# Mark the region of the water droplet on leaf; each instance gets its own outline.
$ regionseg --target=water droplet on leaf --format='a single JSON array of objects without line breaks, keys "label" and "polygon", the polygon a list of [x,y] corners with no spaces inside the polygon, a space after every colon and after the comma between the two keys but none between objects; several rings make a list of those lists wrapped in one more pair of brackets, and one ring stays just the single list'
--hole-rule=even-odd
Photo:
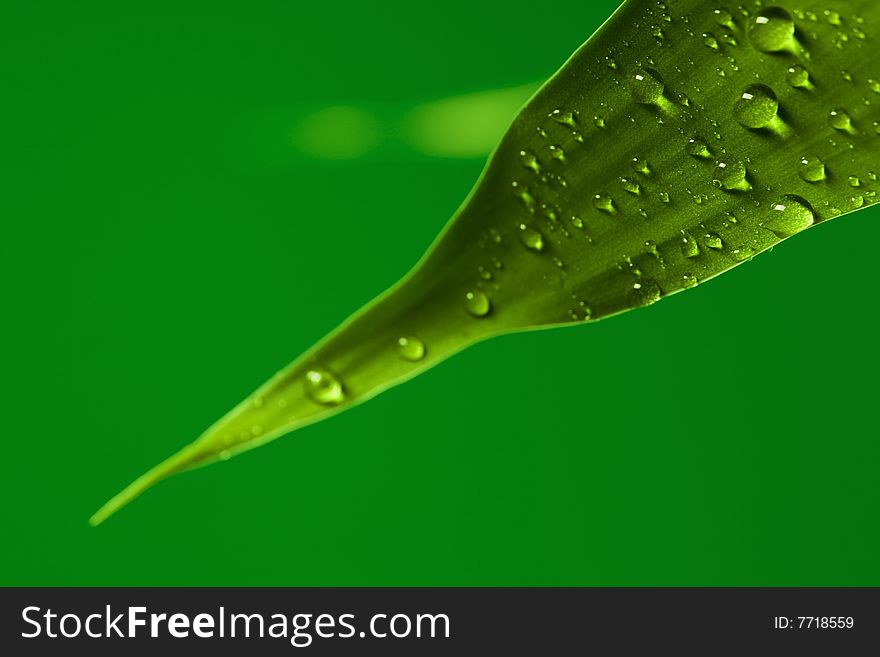
[{"label": "water droplet on leaf", "polygon": [[763,128],[769,126],[777,116],[778,106],[778,100],[772,89],[762,84],[754,84],[746,87],[734,105],[734,115],[737,121],[745,127],[753,129]]},{"label": "water droplet on leaf", "polygon": [[342,384],[338,378],[328,370],[321,368],[317,368],[308,371],[305,376],[306,388],[309,395],[313,400],[321,404],[328,405],[335,405],[341,403],[345,398],[345,393]]},{"label": "water droplet on leaf", "polygon": [[398,353],[404,360],[413,361],[413,362],[421,360],[425,356],[426,350],[423,342],[417,338],[412,336],[405,336],[399,338],[397,342]]},{"label": "water droplet on leaf", "polygon": [[486,294],[478,290],[470,291],[465,294],[465,308],[473,317],[484,317],[489,313],[491,306],[490,300]]}]

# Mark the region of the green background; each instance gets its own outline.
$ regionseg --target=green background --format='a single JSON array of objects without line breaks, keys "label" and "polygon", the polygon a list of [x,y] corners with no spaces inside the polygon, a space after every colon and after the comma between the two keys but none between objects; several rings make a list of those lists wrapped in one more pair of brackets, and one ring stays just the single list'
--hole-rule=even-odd
[{"label": "green background", "polygon": [[391,149],[369,158],[335,162],[291,156],[285,117],[297,107],[335,103],[396,109],[429,99],[540,80],[557,68],[615,7],[614,0],[552,7],[467,0],[431,5],[410,2],[258,3],[4,3],[1,12],[3,182],[0,249],[3,529],[0,583],[7,585],[766,585],[880,585],[877,465],[877,246],[880,241],[878,206],[813,229],[715,281],[651,307],[586,327],[503,337],[477,346],[363,406],[229,461],[170,479],[95,530],[85,520],[110,494],[187,442],[287,362],[409,269],[458,205],[482,169],[483,160],[434,158]]}]

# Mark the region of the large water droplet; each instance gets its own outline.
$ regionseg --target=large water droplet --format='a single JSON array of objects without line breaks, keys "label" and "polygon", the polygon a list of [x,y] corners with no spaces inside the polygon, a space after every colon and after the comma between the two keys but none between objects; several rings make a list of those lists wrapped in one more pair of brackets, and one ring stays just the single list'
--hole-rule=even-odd
[{"label": "large water droplet", "polygon": [[486,294],[478,290],[468,291],[465,295],[465,308],[473,317],[484,317],[489,313],[491,306],[490,300]]},{"label": "large water droplet", "polygon": [[748,36],[755,48],[764,52],[773,52],[790,49],[794,39],[795,25],[791,15],[784,9],[777,7],[771,7],[760,10],[748,23]]},{"label": "large water droplet", "polygon": [[335,405],[341,403],[345,398],[345,392],[341,382],[332,372],[323,368],[317,368],[308,371],[305,376],[306,389],[310,397],[315,401],[321,404],[328,405]]},{"label": "large water droplet", "polygon": [[768,127],[776,117],[778,109],[778,99],[771,88],[762,84],[754,84],[746,87],[734,105],[734,115],[737,121],[745,127],[753,129]]},{"label": "large water droplet", "polygon": [[637,103],[644,104],[653,104],[657,103],[662,99],[664,90],[664,85],[659,73],[655,70],[650,68],[639,68],[628,78],[628,84],[632,97]]},{"label": "large water droplet", "polygon": [[761,224],[779,237],[787,237],[795,234],[811,226],[815,220],[815,214],[809,203],[804,199],[795,195],[785,195],[776,201],[771,207],[768,219]]},{"label": "large water droplet", "polygon": [[410,336],[403,336],[398,339],[397,343],[398,353],[404,360],[413,361],[413,362],[421,360],[425,355],[426,351],[424,343],[416,337]]}]

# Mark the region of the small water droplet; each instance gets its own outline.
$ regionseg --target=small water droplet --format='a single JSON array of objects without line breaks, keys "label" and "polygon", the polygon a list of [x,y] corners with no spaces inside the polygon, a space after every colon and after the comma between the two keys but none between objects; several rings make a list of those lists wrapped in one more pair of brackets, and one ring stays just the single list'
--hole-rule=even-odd
[{"label": "small water droplet", "polygon": [[794,65],[789,67],[786,74],[786,80],[791,87],[802,88],[808,88],[812,87],[808,70],[803,65]]},{"label": "small water droplet", "polygon": [[576,215],[572,215],[571,220],[572,225],[576,228],[581,229],[582,229],[584,225],[583,221],[580,217]]},{"label": "small water droplet", "polygon": [[468,291],[465,295],[465,308],[473,317],[484,317],[489,313],[491,306],[490,300],[486,294],[478,290]]},{"label": "small water droplet", "polygon": [[635,307],[643,307],[651,305],[660,299],[662,295],[662,291],[656,281],[647,278],[641,279],[633,284],[629,294],[631,304]]},{"label": "small water droplet", "polygon": [[733,29],[736,25],[730,12],[725,8],[719,8],[712,11],[717,24],[726,27]]},{"label": "small water droplet", "polygon": [[535,173],[540,173],[542,169],[534,153],[527,150],[521,150],[519,154],[522,162],[525,167]]},{"label": "small water droplet", "polygon": [[328,405],[335,405],[341,403],[345,398],[345,392],[341,382],[333,373],[328,370],[321,368],[317,368],[308,371],[305,376],[306,388],[308,393],[313,400],[321,404]]},{"label": "small water droplet", "polygon": [[686,272],[682,277],[682,284],[683,288],[687,289],[695,287],[699,283],[698,279],[696,275],[690,272]]},{"label": "small water droplet", "polygon": [[541,252],[544,247],[544,240],[541,232],[531,227],[528,224],[522,223],[518,225],[517,234],[522,244],[528,249],[537,252]]},{"label": "small water droplet", "polygon": [[826,171],[824,163],[817,157],[804,157],[800,160],[799,167],[799,174],[802,179],[807,182],[818,182],[826,179]]},{"label": "small water droplet", "polygon": [[790,49],[794,39],[795,25],[791,15],[784,9],[777,7],[771,7],[759,10],[748,24],[748,36],[755,48],[763,52],[773,52]]},{"label": "small water droplet", "polygon": [[742,191],[752,188],[747,179],[747,168],[743,162],[734,160],[727,162],[719,162],[714,172],[713,180],[721,187],[726,190],[731,191],[737,190]]},{"label": "small water droplet", "polygon": [[768,219],[761,224],[781,238],[793,235],[811,226],[815,220],[815,214],[809,203],[804,199],[795,195],[785,195],[772,204]]},{"label": "small water droplet", "polygon": [[843,22],[841,15],[836,11],[827,9],[822,12],[828,23],[833,26],[842,26]]},{"label": "small water droplet", "polygon": [[858,176],[852,175],[848,177],[848,182],[850,186],[856,188],[861,186],[861,180]]},{"label": "small water droplet", "polygon": [[718,234],[714,233],[706,233],[704,236],[704,242],[708,248],[715,250],[719,250],[723,248],[723,240]]},{"label": "small water droplet", "polygon": [[734,115],[737,121],[745,127],[752,129],[764,128],[771,124],[777,116],[778,106],[778,99],[771,88],[762,84],[754,84],[746,87],[734,105]]},{"label": "small water droplet", "polygon": [[611,196],[605,193],[599,193],[594,196],[593,201],[594,207],[599,210],[608,213],[614,213],[616,210]]},{"label": "small water droplet", "polygon": [[711,158],[712,154],[706,143],[698,137],[692,137],[687,143],[685,147],[686,152],[690,155],[702,159],[707,159]]},{"label": "small water droplet", "polygon": [[577,127],[577,120],[571,111],[560,109],[555,109],[550,113],[549,117],[558,123],[572,127]]},{"label": "small water droplet", "polygon": [[719,43],[715,36],[711,32],[707,32],[702,34],[703,40],[704,45],[710,49],[710,50],[717,51],[720,49]]},{"label": "small water droplet", "polygon": [[638,182],[630,178],[621,178],[620,182],[623,189],[628,192],[634,195],[641,195],[641,187]]},{"label": "small water droplet", "polygon": [[835,108],[830,111],[828,117],[829,125],[835,129],[840,131],[849,133],[853,132],[852,118],[844,108]]},{"label": "small water droplet", "polygon": [[549,148],[552,157],[559,162],[565,162],[565,153],[562,147],[558,145],[551,145]]},{"label": "small water droplet", "polygon": [[735,261],[742,262],[751,258],[755,255],[755,251],[752,247],[748,246],[741,246],[732,250],[731,254]]},{"label": "small water droplet", "polygon": [[681,249],[681,253],[684,258],[693,258],[698,256],[700,252],[699,246],[694,238],[688,233],[682,230]]},{"label": "small water droplet", "polygon": [[653,104],[657,103],[662,99],[664,90],[664,84],[660,75],[656,70],[649,68],[639,68],[628,78],[628,84],[632,97],[637,103],[644,104]]},{"label": "small water droplet", "polygon": [[403,336],[398,339],[397,344],[398,352],[402,359],[414,362],[422,359],[425,355],[426,351],[424,343],[416,337],[410,336]]},{"label": "small water droplet", "polygon": [[645,175],[649,175],[651,171],[650,167],[647,161],[638,157],[634,157],[631,162],[633,171]]},{"label": "small water droplet", "polygon": [[670,201],[670,196],[668,192],[664,191],[663,191],[659,193],[660,198],[663,203],[669,203]]}]

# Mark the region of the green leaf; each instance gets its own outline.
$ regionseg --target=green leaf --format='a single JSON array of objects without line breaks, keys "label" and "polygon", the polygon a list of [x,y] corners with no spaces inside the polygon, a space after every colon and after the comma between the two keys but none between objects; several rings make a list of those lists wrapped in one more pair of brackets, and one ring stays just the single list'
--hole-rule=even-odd
[{"label": "green leaf", "polygon": [[704,282],[808,228],[876,202],[880,137],[879,4],[874,0],[778,2],[775,7],[728,10],[695,0],[661,2],[629,0],[531,99],[504,136],[477,185],[427,254],[401,282],[365,307],[208,429],[199,439],[134,482],[93,516],[96,525],[145,489],[173,473],[241,452],[340,412],[418,374],[470,344],[507,332],[593,321],[646,305]]}]

